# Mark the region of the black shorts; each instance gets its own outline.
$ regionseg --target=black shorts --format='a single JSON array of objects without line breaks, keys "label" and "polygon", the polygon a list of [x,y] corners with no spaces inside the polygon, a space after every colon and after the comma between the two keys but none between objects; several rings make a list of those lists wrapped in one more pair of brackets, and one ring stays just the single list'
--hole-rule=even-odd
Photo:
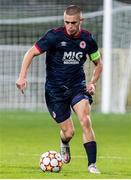
[{"label": "black shorts", "polygon": [[45,89],[45,97],[47,106],[49,111],[51,115],[55,120],[58,124],[59,123],[63,122],[70,117],[71,113],[71,107],[72,107],[77,103],[83,99],[88,99],[90,104],[93,102],[92,96],[85,91],[85,88],[77,88],[79,87],[71,89],[63,88],[57,88]]}]

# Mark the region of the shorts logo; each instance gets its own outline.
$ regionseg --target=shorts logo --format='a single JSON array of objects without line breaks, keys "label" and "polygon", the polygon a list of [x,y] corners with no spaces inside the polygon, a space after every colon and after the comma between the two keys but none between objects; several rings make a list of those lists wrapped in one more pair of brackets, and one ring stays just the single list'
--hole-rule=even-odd
[{"label": "shorts logo", "polygon": [[52,114],[53,118],[56,118],[56,114],[53,110]]},{"label": "shorts logo", "polygon": [[79,64],[80,61],[83,56],[83,53],[81,52],[75,52],[69,51],[71,52],[64,52],[64,54],[63,59],[62,59],[64,64]]},{"label": "shorts logo", "polygon": [[81,41],[80,43],[80,47],[83,49],[87,48],[86,47],[86,42],[85,41]]}]

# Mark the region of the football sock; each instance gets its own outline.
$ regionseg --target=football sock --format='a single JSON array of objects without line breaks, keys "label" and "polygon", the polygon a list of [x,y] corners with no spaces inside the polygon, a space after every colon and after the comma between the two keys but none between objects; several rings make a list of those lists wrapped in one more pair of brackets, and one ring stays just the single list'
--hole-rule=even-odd
[{"label": "football sock", "polygon": [[91,142],[84,143],[84,148],[85,148],[88,159],[88,166],[91,164],[96,162],[97,147],[97,146],[95,141],[91,141]]},{"label": "football sock", "polygon": [[62,143],[66,145],[69,143],[69,140],[64,140],[61,138]]}]

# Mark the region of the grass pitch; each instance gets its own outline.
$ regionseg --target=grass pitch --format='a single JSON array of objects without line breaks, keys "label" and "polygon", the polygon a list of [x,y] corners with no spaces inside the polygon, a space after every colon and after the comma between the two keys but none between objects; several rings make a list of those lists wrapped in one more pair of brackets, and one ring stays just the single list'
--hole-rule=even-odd
[{"label": "grass pitch", "polygon": [[0,178],[13,179],[19,178],[44,179],[77,179],[77,178],[81,179],[100,178],[98,179],[109,178],[118,178],[116,179],[125,178],[131,178],[131,114],[121,115],[104,115],[96,113],[92,114],[92,121],[97,140],[98,146],[98,152],[97,165],[103,174],[99,175],[94,175],[88,174],[87,169],[87,164],[86,155],[83,147],[82,138],[82,133],[80,125],[77,118],[73,115],[73,119],[75,126],[76,132],[74,137],[71,142],[71,149],[72,159],[70,164],[64,165],[60,173],[45,173],[40,170],[39,165],[39,159],[41,154],[49,150],[54,150],[59,151],[59,129],[57,125],[47,113],[25,112],[0,112]]}]

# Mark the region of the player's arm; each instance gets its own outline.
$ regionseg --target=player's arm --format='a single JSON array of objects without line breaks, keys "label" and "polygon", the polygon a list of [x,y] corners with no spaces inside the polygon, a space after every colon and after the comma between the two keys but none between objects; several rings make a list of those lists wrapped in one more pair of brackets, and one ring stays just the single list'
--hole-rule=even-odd
[{"label": "player's arm", "polygon": [[25,55],[23,59],[23,60],[19,76],[18,80],[16,81],[16,85],[18,89],[20,89],[23,94],[23,90],[26,88],[27,84],[26,76],[27,76],[28,69],[34,57],[41,54],[39,50],[34,46],[28,50]]},{"label": "player's arm", "polygon": [[96,52],[90,55],[91,62],[92,61],[95,65],[95,67],[90,81],[87,86],[87,90],[92,96],[95,92],[96,82],[97,82],[100,76],[102,71],[103,65],[99,51],[96,51]]}]

